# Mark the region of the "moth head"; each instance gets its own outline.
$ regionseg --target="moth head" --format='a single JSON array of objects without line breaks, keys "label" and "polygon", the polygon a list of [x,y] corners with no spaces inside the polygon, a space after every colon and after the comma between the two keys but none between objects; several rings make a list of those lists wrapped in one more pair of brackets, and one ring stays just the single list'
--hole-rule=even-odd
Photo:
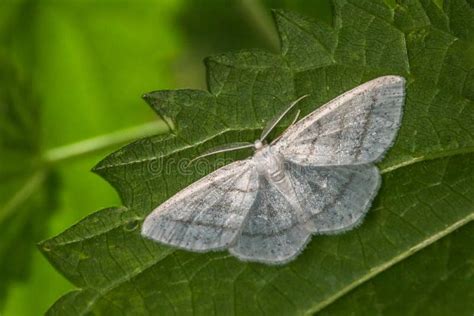
[{"label": "moth head", "polygon": [[257,139],[254,143],[254,147],[256,150],[260,150],[263,146],[263,142],[259,139]]}]

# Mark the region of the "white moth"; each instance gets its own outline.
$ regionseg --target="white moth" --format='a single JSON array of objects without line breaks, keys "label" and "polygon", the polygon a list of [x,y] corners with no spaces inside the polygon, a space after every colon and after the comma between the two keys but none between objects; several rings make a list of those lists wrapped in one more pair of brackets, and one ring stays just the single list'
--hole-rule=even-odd
[{"label": "white moth", "polygon": [[167,245],[198,252],[228,249],[231,254],[242,260],[276,264],[285,263],[295,258],[310,240],[312,234],[336,234],[354,227],[360,223],[376,195],[381,183],[380,173],[374,163],[380,160],[393,143],[400,125],[405,94],[405,79],[398,76],[384,76],[365,83],[339,96],[290,126],[282,135],[270,144],[265,144],[264,139],[280,120],[299,100],[294,102],[266,126],[260,138],[253,143],[241,143],[216,149],[212,153],[252,147],[256,150],[252,157],[226,165],[187,187],[156,208],[145,220],[142,227],[142,235]]}]

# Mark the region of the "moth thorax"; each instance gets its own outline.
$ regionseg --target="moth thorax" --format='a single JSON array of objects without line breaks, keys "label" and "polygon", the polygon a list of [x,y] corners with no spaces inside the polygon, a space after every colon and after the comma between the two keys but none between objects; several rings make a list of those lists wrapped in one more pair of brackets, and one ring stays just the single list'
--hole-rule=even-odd
[{"label": "moth thorax", "polygon": [[254,158],[256,162],[257,170],[260,174],[265,175],[271,177],[278,176],[283,169],[283,160],[281,156],[277,153],[272,152],[271,147],[267,145],[268,146],[263,146],[261,150],[259,150],[255,153]]}]

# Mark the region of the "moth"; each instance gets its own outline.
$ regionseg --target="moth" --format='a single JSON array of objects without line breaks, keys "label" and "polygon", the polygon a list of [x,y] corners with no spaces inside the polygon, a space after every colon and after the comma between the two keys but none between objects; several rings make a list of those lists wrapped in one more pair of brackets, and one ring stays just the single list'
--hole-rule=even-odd
[{"label": "moth", "polygon": [[381,175],[374,163],[380,161],[394,141],[400,126],[405,95],[405,79],[399,76],[383,76],[365,83],[339,96],[293,124],[275,140],[268,144],[264,141],[276,125],[301,98],[292,103],[267,124],[259,139],[252,143],[237,143],[218,148],[204,155],[251,147],[255,150],[253,156],[244,160],[236,161],[218,169],[182,190],[160,205],[149,214],[142,225],[142,235],[158,242],[187,250],[199,252],[228,249],[231,254],[244,261],[254,261],[269,264],[281,264],[291,261],[303,250],[313,234],[337,234],[353,228],[361,223],[381,185]]}]

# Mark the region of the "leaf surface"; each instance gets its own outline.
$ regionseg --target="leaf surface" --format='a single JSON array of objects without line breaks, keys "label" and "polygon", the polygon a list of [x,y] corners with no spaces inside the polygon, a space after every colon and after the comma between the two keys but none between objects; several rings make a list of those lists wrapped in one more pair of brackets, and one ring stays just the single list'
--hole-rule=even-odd
[{"label": "leaf surface", "polygon": [[471,222],[453,233],[397,265],[381,275],[369,281],[316,315],[456,315],[470,315],[474,307],[474,293],[472,286],[474,267],[473,255],[471,246],[474,242],[474,223]]},{"label": "leaf surface", "polygon": [[[209,91],[188,90],[158,91],[147,94],[145,98],[158,114],[172,121],[173,132],[169,135],[146,138],[133,143],[110,155],[97,165],[95,171],[116,187],[125,206],[99,211],[57,236],[42,243],[40,247],[51,263],[79,289],[60,298],[50,310],[50,314],[84,315],[90,312],[114,314],[306,314],[320,311],[366,281],[389,277],[389,268],[400,262],[416,268],[407,258],[468,223],[474,218],[474,171],[472,167],[474,160],[474,60],[471,53],[474,48],[474,11],[465,0],[446,1],[443,5],[428,0],[406,1],[393,5],[384,1],[339,1],[335,2],[335,18],[332,26],[290,12],[276,11],[275,17],[281,40],[281,54],[272,54],[257,50],[226,54],[206,59]],[[183,168],[183,164],[208,148],[225,143],[251,141],[257,138],[266,121],[275,113],[300,95],[311,94],[301,104],[302,114],[306,114],[343,92],[373,78],[388,74],[398,74],[407,78],[407,96],[403,122],[397,141],[380,166],[383,173],[383,186],[366,220],[358,229],[336,236],[315,236],[302,254],[288,265],[276,267],[240,262],[224,252],[198,254],[167,248],[140,237],[140,223],[149,212],[176,192],[219,166],[220,158],[241,159],[251,152],[231,153],[215,157],[191,170]]]}]

